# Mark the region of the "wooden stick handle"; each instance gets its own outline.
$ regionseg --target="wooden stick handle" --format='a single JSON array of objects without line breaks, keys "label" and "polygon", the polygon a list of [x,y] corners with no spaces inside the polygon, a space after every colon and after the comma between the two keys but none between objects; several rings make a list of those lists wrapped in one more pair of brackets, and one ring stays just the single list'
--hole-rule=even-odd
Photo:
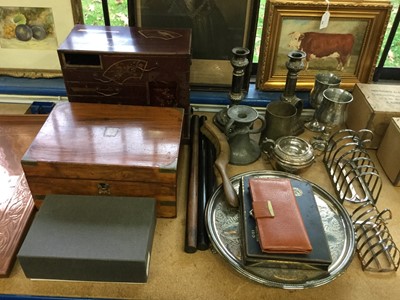
[{"label": "wooden stick handle", "polygon": [[239,207],[239,201],[238,196],[230,180],[226,169],[230,159],[230,148],[226,137],[213,123],[206,119],[202,127],[202,131],[214,144],[218,150],[217,158],[215,162],[216,167],[221,175],[223,188],[226,200],[229,205],[233,207]]},{"label": "wooden stick handle", "polygon": [[[209,186],[209,177],[212,177],[214,161],[211,161],[209,150],[208,148],[211,144],[204,134],[200,132],[199,137],[199,172],[198,195],[198,206],[197,247],[198,250],[207,250],[209,247],[210,241],[207,234],[205,222],[205,212],[208,198]],[[199,126],[202,127],[206,118],[205,116],[201,116]],[[212,162],[211,167],[208,165]]]},{"label": "wooden stick handle", "polygon": [[199,147],[199,115],[193,115],[191,121],[191,135],[192,139],[191,148],[191,162],[189,184],[189,192],[187,206],[186,232],[185,243],[185,252],[189,253],[193,253],[197,251],[197,229],[198,207],[198,189]]},{"label": "wooden stick handle", "polygon": [[239,206],[239,202],[237,194],[232,185],[226,171],[226,167],[216,162],[216,165],[222,178],[222,181],[224,193],[226,200],[230,206],[234,207],[238,207]]}]

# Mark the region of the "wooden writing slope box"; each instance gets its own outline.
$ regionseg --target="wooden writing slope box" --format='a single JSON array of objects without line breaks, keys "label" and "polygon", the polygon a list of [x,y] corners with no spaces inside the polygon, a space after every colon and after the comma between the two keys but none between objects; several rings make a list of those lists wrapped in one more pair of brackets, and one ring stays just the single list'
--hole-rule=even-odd
[{"label": "wooden writing slope box", "polygon": [[190,131],[189,118],[190,113],[189,86],[191,58],[191,29],[185,29],[149,29],[130,27],[76,25],[63,43],[59,46],[58,53],[66,88],[69,101],[74,102],[85,102],[157,106],[180,107],[186,110],[184,136],[187,139]]},{"label": "wooden writing slope box", "polygon": [[22,158],[22,166],[37,207],[46,195],[50,194],[149,197],[157,199],[157,217],[177,217],[177,168],[184,109],[177,108],[132,106],[64,102],[55,106],[43,126]]}]

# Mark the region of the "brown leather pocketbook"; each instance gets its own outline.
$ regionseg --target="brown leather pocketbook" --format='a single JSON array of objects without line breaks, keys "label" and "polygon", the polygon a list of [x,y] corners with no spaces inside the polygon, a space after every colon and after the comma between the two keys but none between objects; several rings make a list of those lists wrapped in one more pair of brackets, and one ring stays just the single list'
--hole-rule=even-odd
[{"label": "brown leather pocketbook", "polygon": [[249,178],[249,185],[253,208],[253,216],[256,220],[260,246],[263,252],[270,253],[291,253],[295,254],[308,253],[312,252],[312,247],[294,194],[290,179],[282,178]]}]

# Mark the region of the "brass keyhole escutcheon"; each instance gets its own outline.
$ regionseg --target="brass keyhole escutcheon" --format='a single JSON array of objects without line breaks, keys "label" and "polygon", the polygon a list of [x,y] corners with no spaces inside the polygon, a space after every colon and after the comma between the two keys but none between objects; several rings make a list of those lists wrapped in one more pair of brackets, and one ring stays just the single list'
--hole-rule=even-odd
[{"label": "brass keyhole escutcheon", "polygon": [[98,194],[101,195],[110,195],[111,193],[110,189],[110,185],[106,183],[99,183],[98,186]]}]

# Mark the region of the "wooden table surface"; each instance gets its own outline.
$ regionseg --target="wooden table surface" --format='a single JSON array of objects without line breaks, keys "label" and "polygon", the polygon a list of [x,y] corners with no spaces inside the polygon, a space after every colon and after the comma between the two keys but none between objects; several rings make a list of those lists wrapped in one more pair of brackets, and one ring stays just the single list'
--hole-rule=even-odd
[{"label": "wooden table surface", "polygon": [[[249,280],[233,269],[220,255],[208,250],[189,254],[184,252],[184,245],[186,214],[187,177],[189,173],[188,162],[189,147],[185,145],[180,154],[184,162],[180,164],[178,188],[178,217],[174,219],[158,219],[154,239],[148,284],[138,284],[52,281],[42,280],[38,281],[26,279],[18,261],[14,266],[9,277],[0,279],[0,294],[40,295],[57,296],[138,299],[298,299],[400,299],[400,291],[398,287],[400,283],[398,272],[382,273],[364,272],[356,255],[346,272],[328,284],[315,288],[300,290],[286,290],[267,287]],[[381,209],[388,208],[392,211],[393,219],[389,221],[388,226],[395,242],[400,243],[400,188],[393,187],[378,164],[379,169],[383,182],[383,189],[377,206]],[[315,164],[301,176],[319,185],[333,194],[333,188],[319,156]],[[261,158],[256,162],[246,166],[228,166],[228,171],[231,176],[251,170],[271,170],[271,166],[268,161]],[[375,152],[371,150],[371,157],[376,161]]]}]

